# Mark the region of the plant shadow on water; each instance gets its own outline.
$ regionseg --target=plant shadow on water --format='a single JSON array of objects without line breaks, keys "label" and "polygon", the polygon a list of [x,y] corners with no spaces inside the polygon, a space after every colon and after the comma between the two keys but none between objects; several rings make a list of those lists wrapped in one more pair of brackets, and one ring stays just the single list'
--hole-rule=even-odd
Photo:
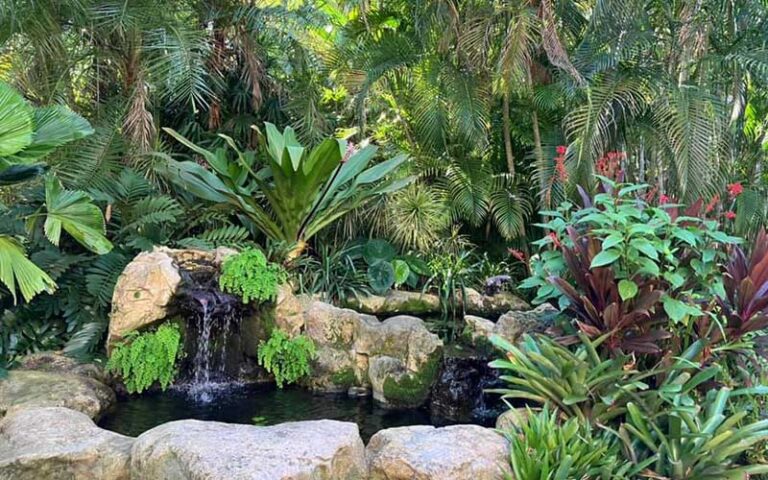
[{"label": "plant shadow on water", "polygon": [[367,442],[372,435],[381,429],[414,425],[443,425],[451,422],[431,417],[429,409],[393,410],[380,407],[370,398],[355,398],[344,395],[316,395],[299,388],[288,388],[281,390],[271,386],[243,385],[233,385],[229,390],[217,392],[216,399],[210,402],[199,402],[183,391],[172,389],[164,393],[157,393],[121,398],[100,423],[101,427],[130,436],[136,436],[160,424],[176,420],[191,419],[253,425],[271,425],[292,421],[328,419],[358,423],[362,439]]}]

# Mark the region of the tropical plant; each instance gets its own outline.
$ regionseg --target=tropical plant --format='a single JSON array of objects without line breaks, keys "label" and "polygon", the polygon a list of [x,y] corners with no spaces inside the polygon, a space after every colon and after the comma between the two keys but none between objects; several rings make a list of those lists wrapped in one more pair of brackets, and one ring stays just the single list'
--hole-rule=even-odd
[{"label": "tropical plant", "polygon": [[[0,144],[0,184],[8,185],[29,180],[45,170],[46,165],[38,162],[60,146],[91,134],[93,130],[88,122],[63,106],[35,108],[28,104],[21,95],[5,83],[0,82]],[[104,219],[99,208],[92,204],[90,196],[84,192],[63,190],[58,179],[48,174],[45,183],[45,210],[29,216],[28,230],[34,230],[37,218],[45,217],[44,232],[51,243],[59,245],[62,229],[84,246],[98,254],[104,254],[113,247],[104,236]],[[56,287],[52,278],[27,258],[22,235],[0,235],[0,280],[16,302],[18,288],[26,302],[43,291],[52,292]]]},{"label": "tropical plant", "polygon": [[[627,420],[619,426],[618,435],[624,441],[629,461],[649,468],[645,473],[649,477],[661,477],[677,480],[689,480],[742,479],[757,474],[768,473],[768,464],[738,465],[739,457],[758,443],[768,439],[768,420],[762,420],[743,425],[738,424],[748,413],[744,411],[730,414],[726,411],[728,398],[737,393],[725,388],[709,391],[702,403],[680,403],[673,400],[660,407],[646,408],[634,402],[627,403]],[[672,399],[681,397],[676,394]]]},{"label": "tropical plant", "polygon": [[670,336],[670,328],[690,328],[713,308],[712,296],[723,293],[723,282],[718,263],[725,259],[725,247],[741,241],[719,230],[717,221],[708,219],[700,201],[680,213],[678,205],[664,203],[657,206],[649,204],[646,197],[652,197],[654,192],[644,193],[648,186],[621,184],[601,176],[600,192],[592,198],[581,190],[585,207],[574,212],[572,203],[566,203],[557,210],[543,212],[552,219],[540,226],[550,230],[549,234],[537,243],[544,251],[539,259],[532,264],[532,277],[520,287],[538,289],[536,301],[557,301],[561,308],[575,314],[577,327],[592,338],[608,334],[606,348],[648,353],[661,353],[659,341]]},{"label": "tropical plant", "polygon": [[343,244],[337,247],[323,243],[314,255],[307,255],[293,263],[289,272],[297,279],[299,289],[304,293],[321,295],[324,301],[337,301],[369,294],[371,290],[365,267],[362,261],[362,244]]},{"label": "tropical plant", "polygon": [[291,257],[301,254],[306,247],[307,240],[339,218],[377,196],[398,190],[410,182],[410,178],[398,179],[390,176],[408,157],[401,155],[366,169],[376,151],[376,147],[369,145],[357,150],[342,139],[327,139],[311,150],[300,144],[292,128],[288,127],[281,134],[274,125],[266,123],[266,140],[262,145],[266,155],[266,164],[259,170],[255,163],[256,155],[254,151],[240,152],[231,138],[224,137],[237,156],[236,161],[230,161],[224,148],[211,152],[196,145],[171,129],[165,131],[203,157],[214,172],[209,171],[194,162],[176,162],[170,159],[166,172],[169,178],[203,199],[233,205],[265,235],[272,240],[298,243]]},{"label": "tropical plant", "polygon": [[443,253],[433,254],[427,262],[429,276],[425,281],[422,292],[426,292],[432,289],[437,290],[440,300],[441,317],[436,326],[440,333],[450,340],[454,340],[460,332],[461,328],[459,324],[463,319],[465,312],[465,303],[464,299],[468,298],[467,290],[470,286],[472,280],[475,276],[473,259],[471,251],[463,251],[459,253]]},{"label": "tropical plant", "polygon": [[259,365],[263,366],[268,372],[273,374],[278,387],[282,388],[285,384],[292,384],[309,375],[311,371],[310,362],[316,356],[316,348],[311,338],[302,334],[291,337],[280,330],[274,329],[266,342],[260,341],[257,354]]},{"label": "tropical plant", "polygon": [[159,326],[155,331],[139,332],[129,332],[121,342],[115,345],[106,366],[108,370],[120,376],[126,388],[129,393],[141,393],[157,382],[164,391],[172,382],[177,372],[176,363],[180,353],[181,334],[177,325],[166,323]]},{"label": "tropical plant", "polygon": [[222,291],[238,295],[244,303],[250,303],[253,299],[258,303],[276,300],[279,286],[286,280],[286,273],[280,265],[267,261],[266,256],[258,249],[248,249],[226,258],[222,264],[219,284]]},{"label": "tropical plant", "polygon": [[739,340],[746,334],[768,328],[768,235],[765,230],[761,228],[752,246],[751,253],[748,257],[741,247],[737,245],[732,246],[728,261],[725,266],[724,283],[724,295],[717,298],[724,317],[723,325],[714,327],[710,338],[712,342],[716,343],[722,340]]},{"label": "tropical plant", "polygon": [[627,356],[601,359],[597,350],[600,342],[588,339],[584,334],[578,334],[581,342],[575,352],[549,338],[525,336],[518,347],[498,336],[491,336],[491,343],[505,353],[507,359],[491,361],[491,367],[502,370],[501,379],[510,384],[510,388],[490,390],[502,394],[503,399],[515,399],[545,405],[550,405],[569,418],[576,418],[581,423],[594,425],[605,424],[626,414],[626,404],[633,399],[633,395],[647,389],[649,379],[659,372],[640,372],[632,367],[631,358]]},{"label": "tropical plant", "polygon": [[548,405],[538,411],[527,410],[524,422],[513,431],[504,432],[510,443],[510,459],[513,475],[510,479],[523,480],[560,480],[592,478],[610,480],[619,480],[632,478],[643,470],[643,466],[636,466],[622,459],[621,445],[617,437],[608,432],[584,423],[574,417],[561,422],[557,410],[551,410]]}]

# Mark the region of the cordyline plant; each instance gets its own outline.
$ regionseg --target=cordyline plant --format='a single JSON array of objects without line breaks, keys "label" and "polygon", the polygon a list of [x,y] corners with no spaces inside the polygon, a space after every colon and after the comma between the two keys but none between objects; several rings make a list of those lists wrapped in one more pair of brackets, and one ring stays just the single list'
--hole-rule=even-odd
[{"label": "cordyline plant", "polygon": [[722,327],[715,326],[710,336],[711,343],[717,343],[723,340],[738,340],[746,334],[768,328],[768,235],[763,228],[757,235],[749,257],[740,246],[736,245],[731,248],[728,261],[725,265],[724,282],[725,295],[717,298],[720,307],[725,321]]},{"label": "cordyline plant", "polygon": [[[726,259],[724,245],[735,244],[739,240],[720,231],[716,222],[691,215],[702,208],[700,203],[685,210],[674,204],[651,205],[646,199],[648,185],[624,185],[602,177],[598,194],[591,197],[582,189],[583,209],[567,202],[555,211],[541,212],[551,220],[539,225],[550,232],[536,244],[544,251],[531,263],[532,276],[520,286],[537,289],[536,303],[551,302],[575,316],[575,326],[591,338],[607,336],[605,346],[613,352],[661,353],[660,341],[670,337],[671,333],[690,329],[713,310],[715,296],[724,292],[719,264]],[[687,347],[691,335],[681,335],[674,350],[679,351]]]},{"label": "cordyline plant", "polygon": [[578,287],[579,292],[561,277],[551,277],[550,281],[557,286],[569,301],[567,310],[576,315],[576,326],[592,339],[606,335],[605,346],[613,351],[620,350],[627,352],[646,353],[661,353],[658,342],[669,337],[671,332],[657,326],[660,322],[653,312],[660,302],[664,292],[656,288],[655,281],[639,275],[618,282],[611,267],[591,267],[602,250],[600,240],[585,235],[580,236],[572,226],[567,231],[574,247],[563,247],[562,251],[571,277]]},{"label": "cordyline plant", "polygon": [[328,138],[312,149],[300,144],[293,130],[289,126],[281,134],[273,124],[266,123],[266,138],[262,137],[262,156],[253,151],[241,152],[230,137],[220,135],[235,153],[236,159],[232,161],[226,149],[220,148],[212,152],[198,146],[171,129],[164,129],[174,138],[204,158],[211,170],[191,161],[179,162],[169,159],[163,173],[171,180],[200,198],[214,202],[232,205],[259,230],[270,239],[297,245],[287,256],[292,259],[303,252],[310,238],[340,217],[380,195],[398,190],[411,182],[410,178],[396,178],[391,175],[408,158],[402,155],[369,167],[377,149],[372,144],[356,150],[343,139]]}]

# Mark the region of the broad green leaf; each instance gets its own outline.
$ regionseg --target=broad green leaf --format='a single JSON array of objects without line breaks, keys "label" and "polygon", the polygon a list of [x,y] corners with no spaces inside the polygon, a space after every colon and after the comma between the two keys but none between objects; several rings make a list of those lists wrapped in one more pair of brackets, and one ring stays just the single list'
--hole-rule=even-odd
[{"label": "broad green leaf", "polygon": [[674,322],[682,322],[688,315],[697,316],[701,316],[701,311],[697,308],[689,305],[683,302],[666,295],[664,295],[662,299],[664,310]]},{"label": "broad green leaf", "polygon": [[593,258],[591,263],[590,268],[595,268],[611,264],[617,260],[621,256],[621,252],[617,249],[608,249],[610,250],[605,250],[599,253]]},{"label": "broad green leaf", "polygon": [[9,289],[15,304],[17,300],[17,287],[25,300],[29,301],[36,295],[44,291],[51,292],[56,288],[55,282],[42,270],[30,260],[26,256],[23,246],[15,238],[5,235],[0,235],[0,281]]},{"label": "broad green leaf", "polygon": [[407,281],[411,271],[407,262],[399,259],[392,260],[392,263],[395,274],[395,285],[401,285]]},{"label": "broad green leaf", "polygon": [[677,238],[688,244],[692,246],[696,246],[698,242],[697,243],[697,238],[695,234],[685,229],[681,228],[675,228],[672,233],[673,237]]},{"label": "broad green leaf", "polygon": [[5,82],[0,82],[0,157],[6,157],[17,153],[25,148],[32,142],[34,129],[33,120],[33,109],[18,92]]},{"label": "broad green leaf", "polygon": [[34,111],[34,131],[32,142],[23,150],[15,155],[14,158],[28,161],[40,159],[62,145],[81,139],[95,132],[89,122],[79,115],[62,105],[52,106],[39,108]]},{"label": "broad green leaf", "polygon": [[44,228],[45,235],[53,244],[59,246],[62,228],[81,244],[90,250],[98,254],[104,254],[112,250],[112,245],[105,236],[105,225],[102,213],[98,206],[94,205],[86,192],[63,190],[59,181],[52,176],[47,176],[46,181],[46,209],[47,213]]},{"label": "broad green leaf", "polygon": [[634,239],[630,241],[630,245],[648,257],[654,260],[659,260],[658,252],[650,242],[646,240],[642,239]]},{"label": "broad green leaf", "polygon": [[375,182],[392,172],[409,158],[405,155],[398,155],[398,156],[380,163],[361,173],[355,182],[359,185],[366,184]]},{"label": "broad green leaf", "polygon": [[616,246],[622,244],[624,239],[620,233],[613,233],[605,238],[602,243],[602,250],[606,250]]},{"label": "broad green leaf", "polygon": [[638,287],[636,283],[627,279],[623,279],[619,282],[618,287],[619,293],[623,301],[625,301],[635,297],[638,292]]}]

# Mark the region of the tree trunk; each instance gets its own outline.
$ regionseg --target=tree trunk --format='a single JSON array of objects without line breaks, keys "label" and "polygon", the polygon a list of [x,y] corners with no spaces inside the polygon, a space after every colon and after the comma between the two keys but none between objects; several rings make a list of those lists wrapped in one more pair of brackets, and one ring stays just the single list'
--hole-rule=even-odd
[{"label": "tree trunk", "polygon": [[510,110],[509,93],[506,88],[503,95],[503,137],[505,149],[506,160],[509,174],[515,175],[515,169],[510,130],[511,126],[510,117]]}]

